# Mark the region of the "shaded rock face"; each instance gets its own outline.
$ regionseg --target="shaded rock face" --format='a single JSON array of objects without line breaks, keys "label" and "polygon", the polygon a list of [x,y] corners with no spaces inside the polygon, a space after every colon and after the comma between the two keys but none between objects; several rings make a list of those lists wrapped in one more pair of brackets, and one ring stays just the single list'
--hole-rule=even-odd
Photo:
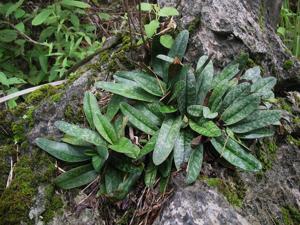
[{"label": "shaded rock face", "polygon": [[219,194],[216,190],[209,187],[203,183],[198,182],[191,186],[184,187],[178,189],[173,197],[173,199],[169,205],[165,209],[161,217],[157,219],[154,223],[154,225],[219,225],[223,224],[240,225],[250,225],[247,220],[242,217],[233,207],[229,205],[222,195]]},{"label": "shaded rock face", "polygon": [[[289,53],[287,49],[275,32],[276,28],[274,21],[277,21],[281,1],[238,0],[181,0],[179,7],[182,17],[176,21],[180,27],[192,29],[192,33],[188,53],[186,59],[190,62],[195,63],[195,59],[199,58],[202,54],[213,54],[213,58],[216,66],[221,68],[243,52],[248,53],[255,62],[263,67],[265,74],[278,77],[279,81],[277,89],[281,91],[286,90],[298,90],[300,83],[300,63],[293,57]],[[159,4],[164,5],[176,5],[177,1],[173,0],[158,0]],[[292,64],[287,69],[285,66],[288,62]]]}]

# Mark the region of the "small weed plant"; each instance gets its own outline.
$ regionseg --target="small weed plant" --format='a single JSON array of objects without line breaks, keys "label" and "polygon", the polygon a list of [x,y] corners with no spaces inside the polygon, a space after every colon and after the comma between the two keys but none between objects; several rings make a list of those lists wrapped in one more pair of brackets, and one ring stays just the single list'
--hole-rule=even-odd
[{"label": "small weed plant", "polygon": [[122,199],[142,176],[146,186],[152,187],[159,177],[161,190],[165,190],[173,168],[186,171],[186,184],[193,184],[200,173],[204,154],[211,152],[238,169],[244,171],[257,172],[262,169],[262,165],[251,153],[247,145],[250,139],[256,139],[274,135],[273,125],[280,125],[281,111],[271,109],[274,96],[272,89],[276,83],[276,79],[272,77],[262,77],[259,67],[250,68],[244,73],[240,71],[238,63],[231,63],[216,75],[210,57],[202,56],[193,71],[192,66],[183,64],[183,59],[188,42],[189,34],[185,29],[176,38],[167,56],[160,53],[163,48],[153,48],[151,64],[146,71],[119,71],[114,76],[114,82],[96,82],[95,87],[113,94],[106,110],[99,108],[96,97],[91,92],[86,92],[84,98],[84,112],[90,128],[84,128],[62,121],[57,121],[54,125],[66,135],[58,142],[42,138],[37,138],[36,143],[39,147],[60,160],[67,162],[71,169],[57,177],[55,181],[59,187],[67,189],[73,188],[93,182],[98,176],[100,180],[98,194],[117,199]]},{"label": "small weed plant", "polygon": [[[30,7],[30,4],[23,0],[20,0],[15,3],[10,2],[6,3],[0,3],[0,93],[7,94],[18,91],[24,84],[37,85],[42,82],[50,82],[64,77],[65,73],[70,67],[90,54],[94,53],[103,44],[97,40],[97,27],[89,22],[87,14],[90,5],[81,1],[69,0],[64,0],[56,1],[49,5],[38,7],[37,11]],[[16,104],[14,100],[11,100],[8,105],[13,108]]]}]

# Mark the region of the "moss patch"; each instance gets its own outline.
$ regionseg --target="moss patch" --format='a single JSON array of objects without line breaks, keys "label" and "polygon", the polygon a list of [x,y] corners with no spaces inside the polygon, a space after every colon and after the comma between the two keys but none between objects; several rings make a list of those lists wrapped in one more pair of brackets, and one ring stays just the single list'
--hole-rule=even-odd
[{"label": "moss patch", "polygon": [[300,223],[300,211],[292,206],[284,206],[286,207],[282,207],[281,210],[282,215],[284,224],[287,225],[299,225]]},{"label": "moss patch", "polygon": [[256,154],[261,163],[262,163],[263,167],[262,171],[264,172],[272,168],[273,161],[275,160],[278,147],[274,138],[266,138],[262,140],[261,140],[256,152]]},{"label": "moss patch", "polygon": [[294,64],[295,63],[291,60],[286,60],[283,65],[283,68],[286,70],[288,70],[292,68]]},{"label": "moss patch", "polygon": [[217,188],[218,191],[224,195],[229,203],[234,206],[238,207],[242,207],[244,196],[245,198],[245,189],[242,185],[231,182],[226,182],[219,178],[204,178],[204,180],[210,187],[214,187]]},{"label": "moss patch", "polygon": [[54,176],[55,169],[54,164],[51,160],[49,156],[35,149],[32,156],[25,155],[20,157],[19,161],[15,164],[14,171],[14,177],[9,187],[5,189],[0,198],[0,225],[11,225],[20,224],[21,221],[26,222],[30,224],[31,222],[28,217],[28,213],[33,202],[33,198],[37,192],[37,186],[44,182],[48,182],[50,178]]},{"label": "moss patch", "polygon": [[195,31],[200,25],[201,21],[201,17],[199,16],[197,17],[189,23],[188,28],[188,30],[191,34],[195,32]]},{"label": "moss patch", "polygon": [[288,135],[287,138],[288,142],[291,144],[296,146],[300,148],[300,139],[299,138],[295,138],[291,135]]}]

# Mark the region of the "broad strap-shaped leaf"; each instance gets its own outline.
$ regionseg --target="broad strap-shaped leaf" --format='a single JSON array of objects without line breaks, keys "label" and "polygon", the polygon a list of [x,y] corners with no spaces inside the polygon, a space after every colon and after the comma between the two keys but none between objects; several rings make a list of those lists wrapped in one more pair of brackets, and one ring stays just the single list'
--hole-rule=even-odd
[{"label": "broad strap-shaped leaf", "polygon": [[140,88],[144,89],[147,92],[153,95],[158,96],[163,96],[166,90],[166,85],[164,82],[157,78],[153,77],[150,75],[144,72],[140,71],[118,71],[114,76],[115,78],[118,77],[131,80],[136,82]]},{"label": "broad strap-shaped leaf", "polygon": [[119,155],[112,155],[112,156],[109,161],[112,166],[117,169],[123,172],[128,173],[136,173],[143,169],[144,167],[144,165],[141,161],[140,163],[136,162],[133,163],[131,159],[125,156]]},{"label": "broad strap-shaped leaf", "polygon": [[44,138],[37,138],[35,141],[38,147],[39,147],[51,155],[57,158],[58,159],[68,162],[79,162],[86,161],[90,159],[90,157],[84,154],[87,149],[84,147],[78,147],[72,146],[68,144],[49,140]]},{"label": "broad strap-shaped leaf", "polygon": [[273,132],[275,131],[269,128],[263,128],[259,129],[250,131],[252,132],[246,133],[239,135],[240,138],[245,139],[255,139],[260,138],[273,136],[275,132]]},{"label": "broad strap-shaped leaf", "polygon": [[246,96],[248,96],[250,93],[250,83],[244,82],[246,83],[242,83],[235,86],[226,94],[222,102],[222,111],[226,109],[229,106],[235,101],[238,99],[243,98]]},{"label": "broad strap-shaped leaf", "polygon": [[182,69],[182,74],[180,74],[180,78],[183,82],[184,80],[184,87],[178,96],[177,100],[179,109],[182,114],[186,113],[188,105],[189,106],[195,104],[196,96],[195,82],[195,78],[194,74],[189,71],[189,68],[186,66],[185,65]]},{"label": "broad strap-shaped leaf", "polygon": [[217,117],[218,116],[218,112],[211,112],[211,111],[208,107],[204,106],[203,109],[203,117],[207,119],[213,119]]},{"label": "broad strap-shaped leaf", "polygon": [[158,135],[159,134],[156,134],[151,137],[151,138],[146,144],[140,151],[138,158],[139,159],[148,154],[149,153],[154,150],[156,143]]},{"label": "broad strap-shaped leaf", "polygon": [[225,80],[230,80],[236,76],[238,74],[239,70],[239,64],[231,64],[227,66],[219,73],[219,74],[214,77],[212,84],[212,86],[216,86],[217,85],[221,82]]},{"label": "broad strap-shaped leaf", "polygon": [[107,146],[111,149],[117,152],[126,154],[128,157],[136,159],[134,158],[137,158],[139,156],[140,150],[138,146],[133,144],[128,138],[122,137],[121,136],[118,143],[111,145]]},{"label": "broad strap-shaped leaf", "polygon": [[182,59],[185,54],[185,52],[187,47],[189,36],[189,32],[186,30],[182,30],[177,36],[168,54],[168,56],[173,58],[178,57],[181,61]]},{"label": "broad strap-shaped leaf", "polygon": [[109,156],[109,154],[107,146],[96,146],[96,150],[99,156],[105,160],[107,160]]},{"label": "broad strap-shaped leaf", "polygon": [[185,130],[183,131],[181,131],[180,134],[177,139],[174,146],[174,161],[176,169],[179,170],[181,167],[183,163],[187,162],[187,160],[188,160],[192,150],[191,146],[192,138],[193,140],[193,136],[190,131]]},{"label": "broad strap-shaped leaf", "polygon": [[185,81],[181,80],[180,80],[178,81],[174,84],[174,86],[172,92],[172,94],[168,102],[169,103],[176,99],[183,90],[184,90],[185,86]]},{"label": "broad strap-shaped leaf", "polygon": [[189,124],[190,128],[196,132],[204,136],[209,137],[217,137],[221,135],[222,133],[220,128],[212,121],[203,121],[195,122],[191,120],[190,119]]},{"label": "broad strap-shaped leaf", "polygon": [[[196,100],[195,104],[203,104],[204,100],[207,95],[208,91],[211,89],[211,85],[213,80],[214,72],[213,65],[211,59],[209,62],[206,66],[204,65],[208,59],[208,56],[201,56],[197,64],[196,73]],[[202,67],[205,66],[204,68]]]},{"label": "broad strap-shaped leaf", "polygon": [[164,119],[164,115],[160,112],[160,104],[159,102],[156,102],[152,103],[148,103],[144,105],[154,114],[162,120]]},{"label": "broad strap-shaped leaf", "polygon": [[243,170],[256,172],[261,170],[262,166],[260,162],[251,154],[245,151],[243,147],[232,139],[228,137],[222,136],[219,137],[211,139],[211,142],[214,147],[219,154],[230,163],[235,166]]},{"label": "broad strap-shaped leaf", "polygon": [[93,144],[96,145],[105,145],[105,141],[99,136],[97,132],[84,128],[80,128],[80,127],[73,124],[68,123],[63,121],[56,121],[54,124],[58,129],[67,134],[71,136],[77,137],[80,139]]},{"label": "broad strap-shaped leaf", "polygon": [[267,78],[262,78],[258,79],[255,83],[252,84],[251,88],[251,92],[256,93],[263,97],[263,99],[267,99],[268,98],[273,97],[272,92],[273,94],[272,89],[275,85],[277,80],[276,79],[275,77],[265,77]]},{"label": "broad strap-shaped leaf", "polygon": [[153,153],[153,161],[155,165],[159,165],[165,161],[168,157],[170,154],[179,135],[180,129],[182,123],[181,116],[179,116],[175,118],[173,117],[167,117],[164,121],[159,132],[155,147]]},{"label": "broad strap-shaped leaf", "polygon": [[110,101],[109,102],[107,107],[106,116],[110,122],[113,119],[118,112],[120,108],[120,103],[126,100],[125,99],[125,98],[119,95],[113,95]]},{"label": "broad strap-shaped leaf", "polygon": [[114,192],[118,187],[121,182],[122,182],[123,178],[123,176],[121,172],[110,166],[107,170],[105,174],[105,188],[106,194],[110,194]]},{"label": "broad strap-shaped leaf", "polygon": [[238,122],[245,118],[253,112],[258,109],[260,102],[260,97],[257,95],[252,94],[246,97],[232,103],[224,112],[221,116],[221,119],[227,124],[225,125],[230,125]]},{"label": "broad strap-shaped leaf", "polygon": [[164,114],[173,113],[177,111],[178,110],[175,106],[167,105],[160,104],[160,109],[159,107],[160,112]]},{"label": "broad strap-shaped leaf", "polygon": [[190,105],[189,107],[188,105],[187,111],[189,115],[196,117],[203,117],[203,110],[204,106],[200,105]]},{"label": "broad strap-shaped leaf", "polygon": [[174,58],[161,54],[160,54],[156,56],[157,58],[162,60],[168,63],[173,63],[174,59]]},{"label": "broad strap-shaped leaf", "polygon": [[97,174],[92,165],[88,164],[88,165],[81,166],[70,170],[64,173],[59,176],[54,180],[55,184],[61,188],[66,189],[70,189],[88,184],[89,183],[96,179],[97,175]]},{"label": "broad strap-shaped leaf", "polygon": [[148,117],[144,115],[139,111],[130,105],[126,103],[121,103],[120,107],[122,112],[124,116],[128,117],[128,119],[132,125],[133,125],[140,130],[148,134],[153,135],[156,133],[154,132],[158,130],[158,127],[154,124],[152,122]]},{"label": "broad strap-shaped leaf", "polygon": [[193,149],[188,162],[187,171],[186,183],[189,184],[191,184],[195,182],[199,175],[201,170],[203,158],[203,145],[201,144],[194,149]]},{"label": "broad strap-shaped leaf", "polygon": [[249,69],[245,71],[244,75],[240,77],[242,78],[240,79],[249,80],[247,81],[252,81],[254,83],[259,79],[261,78],[261,71],[259,66],[255,66],[255,67]]},{"label": "broad strap-shaped leaf", "polygon": [[157,168],[151,160],[150,160],[146,168],[145,173],[144,181],[146,186],[149,187],[153,187],[154,183],[155,184],[157,172]]},{"label": "broad strap-shaped leaf", "polygon": [[208,106],[211,110],[213,112],[217,112],[220,107],[221,107],[222,103],[222,99],[228,90],[237,84],[237,80],[233,79],[235,80],[230,81],[225,79],[218,83],[218,85],[214,88],[212,93],[209,99]]},{"label": "broad strap-shaped leaf", "polygon": [[76,137],[68,135],[64,135],[64,137],[60,140],[62,141],[69,144],[77,146],[82,146],[89,147],[93,145]]},{"label": "broad strap-shaped leaf", "polygon": [[265,127],[271,125],[278,124],[279,121],[281,117],[281,112],[278,110],[258,110],[253,113],[249,116],[238,123],[231,126],[230,127],[231,130],[235,133],[247,133],[251,131]]},{"label": "broad strap-shaped leaf", "polygon": [[93,156],[92,159],[92,163],[94,170],[98,173],[99,173],[103,165],[104,165],[105,159],[100,157],[99,155],[95,155],[97,156]]},{"label": "broad strap-shaped leaf", "polygon": [[100,81],[100,82],[95,83],[96,88],[100,88],[115,94],[123,96],[131,99],[143,101],[148,102],[153,102],[157,101],[157,98],[154,96],[146,92],[141,88],[136,86],[137,85],[127,84],[127,85],[116,83]]},{"label": "broad strap-shaped leaf", "polygon": [[115,130],[113,125],[111,124],[109,120],[105,115],[99,114],[94,114],[93,117],[94,124],[96,128],[96,129],[103,138],[108,142],[112,144],[113,143],[117,143],[118,141],[118,136]]},{"label": "broad strap-shaped leaf", "polygon": [[83,104],[83,108],[85,115],[86,118],[91,128],[94,129],[93,119],[92,114],[92,112],[90,108],[90,102],[89,104],[90,98],[89,100],[90,96],[90,92],[86,92],[84,93]]},{"label": "broad strap-shaped leaf", "polygon": [[162,121],[162,119],[154,113],[144,104],[137,104],[136,106],[135,104],[135,109],[137,109],[140,113],[141,114],[146,117],[147,117],[149,121],[151,121],[152,124],[159,127],[161,125]]}]

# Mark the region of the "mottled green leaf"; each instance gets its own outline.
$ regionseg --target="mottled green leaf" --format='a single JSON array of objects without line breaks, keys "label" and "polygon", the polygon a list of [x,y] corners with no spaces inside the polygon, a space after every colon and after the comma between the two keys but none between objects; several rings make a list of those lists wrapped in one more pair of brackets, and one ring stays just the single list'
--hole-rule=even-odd
[{"label": "mottled green leaf", "polygon": [[123,178],[123,177],[120,171],[117,170],[112,167],[109,167],[106,172],[105,175],[105,189],[107,194],[110,194],[114,192],[118,187],[121,182],[122,182]]},{"label": "mottled green leaf", "polygon": [[247,70],[246,71],[242,77],[241,75],[241,79],[242,79],[254,82],[254,84],[257,80],[261,78],[261,71],[259,66],[256,66]]},{"label": "mottled green leaf", "polygon": [[208,91],[211,89],[211,85],[213,80],[214,72],[213,65],[212,61],[208,61],[210,62],[203,68],[204,65],[208,59],[208,57],[206,56],[201,56],[197,64],[196,71],[196,102],[194,103],[199,104],[203,104],[204,100],[207,95]]},{"label": "mottled green leaf", "polygon": [[173,58],[178,57],[181,61],[185,53],[187,47],[189,36],[189,32],[186,30],[182,30],[177,36],[168,54],[168,56]]},{"label": "mottled green leaf", "polygon": [[192,151],[191,144],[193,137],[194,136],[190,133],[192,132],[185,131],[181,131],[179,136],[176,140],[174,147],[174,161],[176,169],[179,170],[181,167],[183,163],[187,162],[187,161],[189,158],[191,151]]},{"label": "mottled green leaf", "polygon": [[203,117],[209,119],[213,119],[217,117],[218,116],[218,112],[214,112],[214,113],[210,111],[210,110],[209,108],[204,106],[203,109]]},{"label": "mottled green leaf", "polygon": [[189,122],[189,127],[190,125],[191,129],[198,133],[207,137],[217,137],[221,135],[221,131],[219,127],[212,121],[199,122],[197,123],[191,120]]},{"label": "mottled green leaf", "polygon": [[94,114],[93,117],[94,124],[96,128],[96,129],[103,138],[108,142],[112,144],[113,143],[117,143],[118,141],[118,136],[113,126],[105,115],[99,114]]},{"label": "mottled green leaf", "polygon": [[214,88],[212,93],[209,99],[208,106],[211,110],[213,112],[217,112],[220,107],[221,107],[222,103],[222,99],[223,97],[229,89],[236,85],[238,81],[235,79],[231,81],[225,79],[218,83],[218,85]]},{"label": "mottled green leaf", "polygon": [[137,104],[139,105],[135,105],[135,109],[139,111],[141,115],[142,115],[148,119],[150,123],[150,120],[152,124],[158,127],[161,125],[162,121],[163,120],[150,110],[149,109],[145,104]]},{"label": "mottled green leaf", "polygon": [[96,114],[96,113],[99,114],[101,113],[99,107],[98,108],[98,103],[96,97],[90,92],[85,92],[83,102],[83,107],[86,118],[87,119],[90,126],[90,127],[94,129],[95,128],[93,118],[93,113]]},{"label": "mottled green leaf", "polygon": [[217,85],[224,80],[230,80],[236,76],[238,74],[239,70],[239,64],[231,64],[227,66],[213,79],[212,87]]},{"label": "mottled green leaf", "polygon": [[156,143],[153,154],[153,161],[155,165],[159,165],[165,161],[168,157],[170,154],[174,146],[175,142],[179,135],[180,128],[182,123],[181,116],[176,117],[178,118],[170,117],[166,118],[163,123],[160,130],[159,131],[158,137]]},{"label": "mottled green leaf", "polygon": [[77,137],[80,139],[93,144],[96,145],[105,145],[105,143],[103,139],[95,132],[91,130],[85,128],[81,128],[78,126],[62,121],[56,121],[54,125],[60,130],[65,133],[71,136]]},{"label": "mottled green leaf", "polygon": [[184,87],[183,89],[178,96],[177,100],[179,109],[182,114],[186,113],[188,105],[189,106],[195,104],[196,96],[195,82],[195,78],[194,74],[189,71],[188,72],[188,67],[184,66],[182,69],[184,71],[180,79],[183,81],[184,81]]},{"label": "mottled green leaf", "polygon": [[244,83],[242,83],[235,86],[226,94],[222,102],[222,111],[224,110],[235,101],[238,99],[243,98],[248,95],[250,94],[250,84],[246,82]]},{"label": "mottled green leaf", "polygon": [[238,123],[231,126],[230,129],[235,133],[247,133],[251,131],[265,127],[270,125],[277,124],[279,121],[281,117],[281,112],[277,110],[258,110],[260,111],[256,111],[249,116]]},{"label": "mottled green leaf", "polygon": [[168,102],[169,103],[176,99],[184,89],[185,87],[185,81],[183,80],[179,80],[181,81],[176,82],[172,91],[172,94]]},{"label": "mottled green leaf", "polygon": [[116,83],[100,81],[95,84],[96,87],[99,88],[103,89],[112,93],[126,97],[132,99],[148,102],[152,102],[157,101],[157,98],[154,96],[146,92],[141,88],[136,86],[137,85],[127,85]]},{"label": "mottled green leaf", "polygon": [[144,132],[151,135],[154,135],[158,128],[155,124],[153,124],[151,120],[150,120],[144,115],[139,112],[141,111],[139,111],[130,105],[126,103],[121,103],[120,108],[121,106],[121,110],[125,117],[126,116],[127,116],[130,123],[134,125],[135,127]]},{"label": "mottled green leaf", "polygon": [[88,184],[89,183],[96,179],[97,175],[96,171],[93,168],[90,164],[89,164],[72,169],[64,173],[57,177],[54,181],[58,187],[65,189],[70,189]]},{"label": "mottled green leaf", "polygon": [[154,150],[156,143],[158,135],[159,134],[156,134],[151,137],[151,138],[141,150],[139,154],[138,158],[141,158],[149,153]]},{"label": "mottled green leaf", "polygon": [[256,93],[260,95],[264,98],[266,99],[269,95],[270,97],[270,92],[275,85],[276,83],[276,78],[274,77],[265,77],[267,78],[262,78],[258,79],[255,83],[252,84],[251,88],[251,92]]},{"label": "mottled green leaf", "polygon": [[126,154],[128,157],[133,158],[137,158],[139,156],[140,150],[138,146],[133,144],[128,138],[123,137],[121,138],[120,138],[118,143],[111,145],[109,145],[109,148],[117,152]]},{"label": "mottled green leaf", "polygon": [[143,89],[150,94],[157,96],[162,96],[165,92],[166,88],[166,84],[162,81],[161,80],[150,75],[144,72],[140,71],[120,71],[116,73],[115,73],[114,77],[117,78],[122,78],[134,81],[137,83],[138,87],[142,88]]},{"label": "mottled green leaf", "polygon": [[77,146],[83,146],[88,147],[86,146],[91,146],[93,145],[76,137],[68,135],[64,135],[64,137],[60,140],[62,141],[69,144]]},{"label": "mottled green leaf", "polygon": [[161,54],[160,54],[156,56],[157,58],[162,60],[168,63],[173,63],[175,59],[171,57]]},{"label": "mottled green leaf", "polygon": [[124,97],[123,97],[119,95],[113,95],[111,99],[108,104],[106,113],[106,117],[111,121],[115,116],[118,112],[120,108],[120,103],[124,101],[125,101]]},{"label": "mottled green leaf", "polygon": [[161,176],[161,177],[165,178],[170,176],[172,167],[173,159],[173,154],[170,154],[166,160],[161,164],[158,166],[158,170]]},{"label": "mottled green leaf", "polygon": [[[152,4],[143,2],[141,4],[140,2],[140,7],[141,11],[151,12],[152,8]],[[139,6],[137,6],[137,9],[139,9]]]},{"label": "mottled green leaf", "polygon": [[269,128],[263,128],[259,129],[250,131],[252,132],[246,133],[239,135],[240,138],[245,139],[255,139],[260,138],[273,136],[275,132],[273,132],[275,131]]},{"label": "mottled green leaf", "polygon": [[35,141],[38,147],[39,147],[51,155],[57,158],[58,159],[68,162],[79,162],[86,161],[90,159],[90,157],[84,154],[87,149],[83,147],[78,147],[72,146],[68,144],[49,140],[44,138],[37,138]]},{"label": "mottled green leaf", "polygon": [[114,194],[113,193],[113,197],[119,200],[124,199],[133,187],[138,180],[142,173],[142,170],[136,173],[132,173],[127,177],[126,178],[123,182],[119,184],[118,188]]},{"label": "mottled green leaf", "polygon": [[94,170],[98,173],[99,173],[103,165],[104,165],[105,159],[101,158],[100,156],[96,155],[97,156],[93,156],[92,159],[92,163]]},{"label": "mottled green leaf", "polygon": [[245,151],[244,148],[232,139],[228,137],[220,136],[221,137],[214,138],[210,141],[218,153],[231,164],[243,170],[256,172],[261,170],[262,166],[260,162],[251,154]]},{"label": "mottled green leaf", "polygon": [[201,170],[203,158],[203,145],[201,144],[194,149],[193,149],[188,162],[187,171],[186,183],[189,184],[191,184],[195,182],[199,175]]},{"label": "mottled green leaf", "polygon": [[225,125],[230,125],[238,122],[245,118],[253,112],[258,109],[258,107],[260,103],[260,97],[256,95],[249,95],[249,96],[242,98],[239,100],[232,103],[224,112],[221,116],[221,119],[227,124]]},{"label": "mottled green leaf", "polygon": [[160,112],[164,114],[173,113],[177,111],[177,108],[175,106],[167,105],[160,104],[160,109],[159,107]]},{"label": "mottled green leaf", "polygon": [[189,107],[188,105],[187,111],[189,114],[190,115],[196,117],[203,117],[203,110],[204,106],[200,105],[190,105]]},{"label": "mottled green leaf", "polygon": [[146,168],[145,173],[144,181],[146,186],[149,187],[153,187],[154,183],[155,184],[157,172],[157,168],[151,160],[150,160]]}]

